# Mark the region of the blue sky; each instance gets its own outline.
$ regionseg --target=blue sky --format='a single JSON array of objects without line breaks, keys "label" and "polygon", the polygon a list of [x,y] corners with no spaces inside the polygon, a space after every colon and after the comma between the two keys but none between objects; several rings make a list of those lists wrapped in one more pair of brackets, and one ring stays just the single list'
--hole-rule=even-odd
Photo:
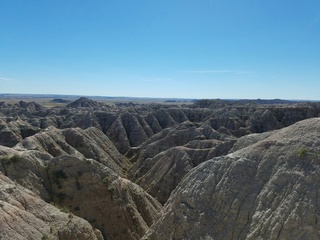
[{"label": "blue sky", "polygon": [[320,99],[320,0],[299,1],[295,0],[267,1],[245,0],[112,0],[0,0],[0,93],[72,94],[79,95],[188,98],[249,98]]}]

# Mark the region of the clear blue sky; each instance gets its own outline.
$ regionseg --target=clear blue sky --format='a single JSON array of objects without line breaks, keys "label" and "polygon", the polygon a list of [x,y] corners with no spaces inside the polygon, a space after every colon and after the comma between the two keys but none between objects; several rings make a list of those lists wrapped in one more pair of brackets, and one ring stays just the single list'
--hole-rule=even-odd
[{"label": "clear blue sky", "polygon": [[320,99],[320,0],[270,0],[266,1],[250,0],[92,0],[0,0],[0,93],[74,94],[79,95],[198,98],[270,98],[297,99]]}]

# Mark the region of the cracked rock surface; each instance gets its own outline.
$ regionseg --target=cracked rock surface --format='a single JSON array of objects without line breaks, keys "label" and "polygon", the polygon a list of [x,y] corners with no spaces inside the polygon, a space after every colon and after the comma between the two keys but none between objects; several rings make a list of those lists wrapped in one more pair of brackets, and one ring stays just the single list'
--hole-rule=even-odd
[{"label": "cracked rock surface", "polygon": [[41,199],[34,193],[26,189],[20,185],[12,181],[7,177],[0,173],[0,239],[6,240],[15,239],[19,240],[26,239],[67,239],[71,240],[75,239],[88,240],[95,239],[99,240],[103,239],[100,231],[93,229],[91,225],[85,220],[70,213],[67,213],[47,203]]},{"label": "cracked rock surface", "polygon": [[162,215],[154,225],[144,239],[320,239],[320,226],[319,222],[320,212],[319,204],[320,160],[318,154],[320,150],[320,118],[315,118],[302,121],[288,127],[275,132],[262,140],[230,154],[207,161],[192,169],[173,192],[165,206]]}]

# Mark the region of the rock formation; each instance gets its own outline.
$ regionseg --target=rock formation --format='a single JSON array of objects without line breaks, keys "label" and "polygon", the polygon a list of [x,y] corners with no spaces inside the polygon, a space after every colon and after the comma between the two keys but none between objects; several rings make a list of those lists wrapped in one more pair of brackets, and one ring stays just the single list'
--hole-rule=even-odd
[{"label": "rock formation", "polygon": [[33,126],[27,122],[24,121],[18,117],[14,118],[10,117],[8,118],[0,118],[0,145],[11,147],[15,145],[24,138],[32,135],[40,131],[40,129],[36,127]]},{"label": "rock formation", "polygon": [[150,138],[150,139],[140,146],[140,150],[135,156],[134,160],[134,165],[130,170],[130,178],[135,181],[163,204],[166,202],[171,192],[181,180],[192,168],[205,161],[214,157],[226,154],[233,145],[234,141],[232,138],[226,138],[221,134],[215,131],[210,128],[202,127],[197,128],[192,122],[186,121],[174,127],[164,130]]},{"label": "rock formation", "polygon": [[91,225],[86,221],[63,209],[59,209],[43,201],[34,193],[24,188],[18,184],[12,181],[7,177],[0,173],[0,239],[6,240],[17,239],[67,239],[71,240],[75,239],[88,240],[102,240],[103,238],[100,231],[93,229]]},{"label": "rock formation", "polygon": [[88,221],[95,227],[100,229],[105,239],[140,239],[156,219],[159,213],[161,206],[156,200],[145,192],[142,188],[123,177],[130,164],[116,149],[110,140],[99,130],[93,127],[85,130],[79,129],[67,129],[59,130],[55,128],[51,128],[27,138],[22,141],[13,148],[0,146],[1,163],[0,169],[3,173],[37,194],[48,202],[53,202],[60,207],[65,208]]},{"label": "rock formation", "polygon": [[318,153],[320,149],[320,118],[303,121],[275,132],[262,140],[225,156],[215,158],[206,162],[191,170],[174,191],[165,206],[161,217],[154,225],[145,239],[318,239],[320,227],[319,221],[320,213],[318,206],[320,164]]},{"label": "rock formation", "polygon": [[59,157],[53,159],[48,166],[48,174],[52,184],[53,201],[62,206],[66,206],[70,209],[77,215],[89,221],[95,227],[101,230],[105,239],[140,239],[154,222],[157,218],[161,207],[161,205],[149,195],[139,186],[124,178],[122,178],[114,172],[100,163],[87,159],[85,160],[74,157]]},{"label": "rock formation", "polygon": [[79,128],[71,128],[59,130],[53,127],[54,128],[49,128],[42,132],[34,135],[23,140],[13,148],[20,150],[35,150],[48,153],[53,157],[63,156],[68,155],[83,158],[90,158],[100,162],[107,166],[122,176],[123,172],[129,168],[130,162],[120,154],[106,135],[97,128],[91,127],[84,130]]},{"label": "rock formation", "polygon": [[125,103],[110,105],[84,98],[51,108],[44,107],[37,103],[21,101],[17,103],[0,102],[0,196],[1,215],[0,226],[0,239],[21,239],[25,236],[36,239],[157,239],[317,239],[319,230],[317,205],[319,165],[317,159],[320,146],[317,140],[320,136],[320,103],[302,103],[281,101],[247,100],[239,101],[205,100],[186,105]]},{"label": "rock formation", "polygon": [[85,97],[82,97],[68,104],[67,105],[68,108],[89,108],[102,107],[103,105],[102,103],[89,99]]}]

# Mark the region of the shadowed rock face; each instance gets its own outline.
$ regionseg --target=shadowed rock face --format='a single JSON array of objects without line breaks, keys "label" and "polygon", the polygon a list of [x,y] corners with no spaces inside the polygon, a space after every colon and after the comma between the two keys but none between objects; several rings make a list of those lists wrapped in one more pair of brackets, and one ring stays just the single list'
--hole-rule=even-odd
[{"label": "shadowed rock face", "polygon": [[279,239],[318,239],[320,227],[318,220],[320,216],[318,205],[320,164],[318,154],[320,147],[320,118],[303,121],[278,131],[264,139],[228,155],[207,161],[192,170],[183,180],[173,192],[164,208],[162,217],[154,225],[145,239]]},{"label": "shadowed rock face", "polygon": [[15,145],[24,138],[35,134],[40,131],[40,129],[36,127],[34,127],[27,122],[24,121],[19,118],[0,118],[0,145],[11,147]]},{"label": "shadowed rock face", "polygon": [[48,172],[52,185],[53,201],[62,206],[66,206],[70,209],[77,215],[87,219],[92,225],[101,230],[106,239],[140,239],[154,222],[158,217],[161,205],[149,195],[139,186],[126,179],[121,177],[103,165],[93,160],[83,160],[73,157],[59,157],[52,160],[48,166]]},{"label": "shadowed rock face", "polygon": [[155,199],[144,191],[141,187],[122,177],[117,173],[105,165],[92,159],[80,158],[68,155],[53,158],[51,155],[42,153],[37,150],[29,150],[19,151],[4,147],[0,147],[0,155],[5,156],[0,158],[0,171],[40,196],[48,202],[53,202],[57,205],[89,221],[92,225],[101,230],[103,236],[107,239],[140,239],[154,222],[158,217],[161,206]]},{"label": "shadowed rock face", "polygon": [[140,239],[145,233],[158,216],[161,206],[156,200],[145,192],[142,188],[123,177],[130,164],[116,149],[110,140],[99,130],[95,128],[81,129],[66,129],[60,130],[52,128],[27,138],[13,148],[4,147],[0,146],[1,163],[0,169],[3,173],[34,192],[49,202],[53,202],[62,207],[66,207],[77,215],[82,217],[101,230],[105,238],[120,239]]},{"label": "shadowed rock face", "polygon": [[0,238],[5,240],[14,239],[67,239],[71,240],[76,239],[88,240],[97,239],[103,239],[100,231],[94,230],[88,222],[70,213],[66,213],[40,199],[36,194],[24,188],[18,184],[13,182],[7,177],[0,173]]}]

